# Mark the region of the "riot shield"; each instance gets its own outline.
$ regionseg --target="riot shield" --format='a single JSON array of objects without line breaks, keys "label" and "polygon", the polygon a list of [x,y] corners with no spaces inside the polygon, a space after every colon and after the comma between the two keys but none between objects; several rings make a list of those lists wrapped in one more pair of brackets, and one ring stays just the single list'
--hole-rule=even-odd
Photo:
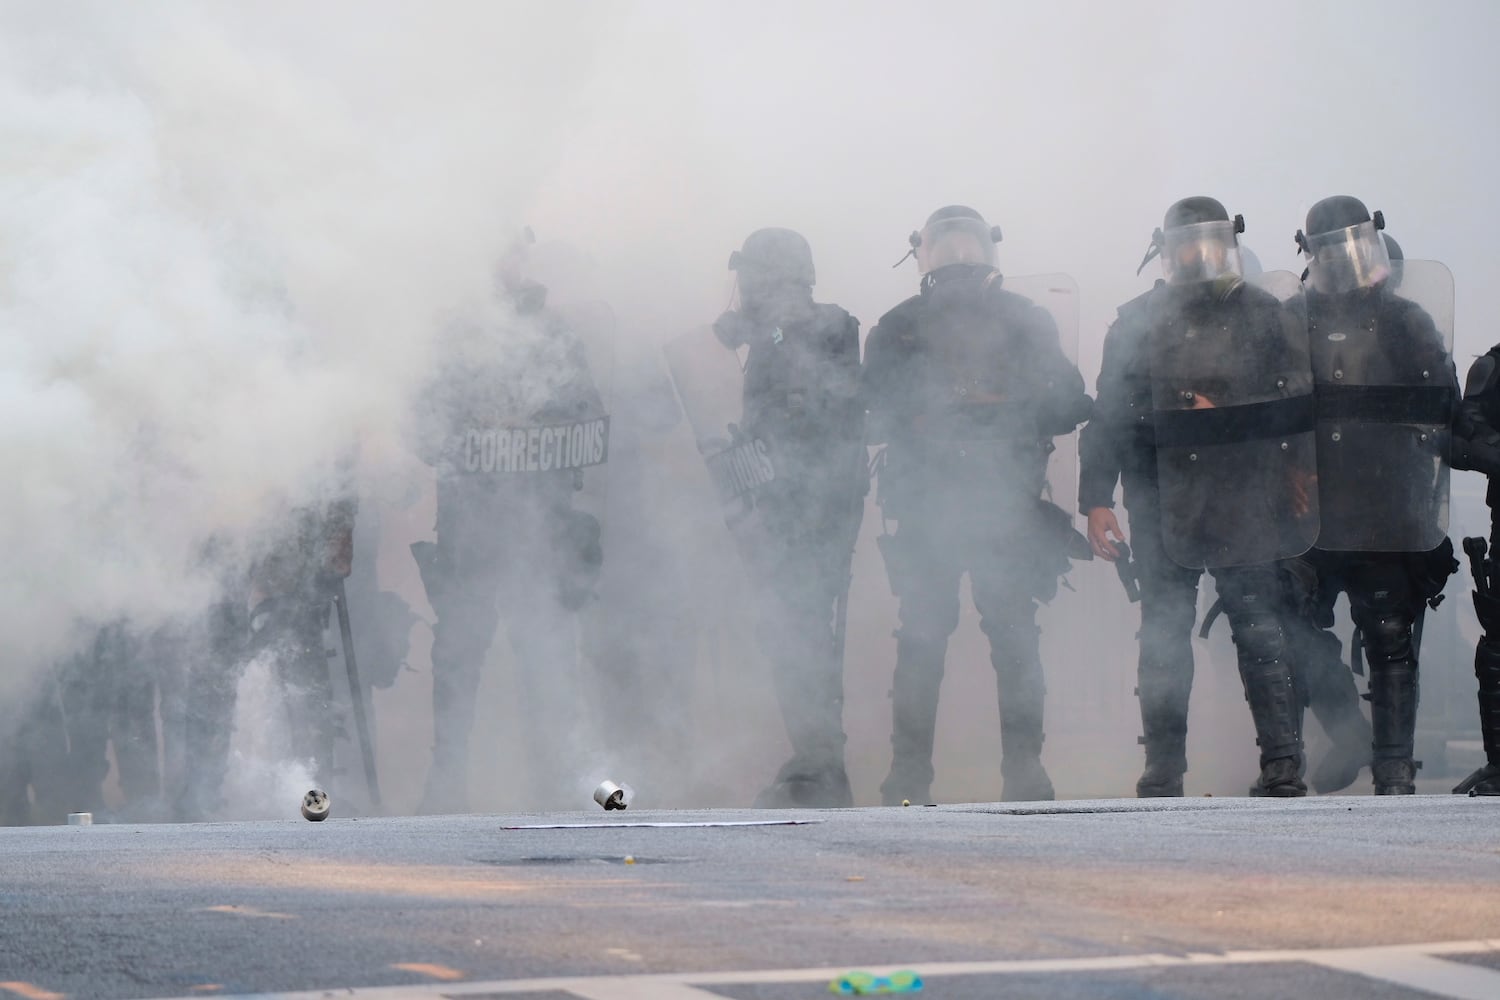
[{"label": "riot shield", "polygon": [[[1058,346],[1066,359],[1075,366],[1078,362],[1079,290],[1076,280],[1069,273],[1005,276],[1002,288],[1026,299],[1048,312],[1058,332]],[[1054,504],[1073,519],[1077,507],[1078,475],[1078,435],[1076,431],[1051,438],[1042,498]]]},{"label": "riot shield", "polygon": [[1319,525],[1313,390],[1305,303],[1297,275],[1272,270],[1226,288],[1216,281],[1161,288],[1152,298],[1149,345],[1160,502],[1165,550],[1174,561],[1188,568],[1214,568],[1265,563],[1301,554],[1313,545]]},{"label": "riot shield", "polygon": [[1426,552],[1441,543],[1447,531],[1449,483],[1447,459],[1448,432],[1459,389],[1451,355],[1454,293],[1451,273],[1441,262],[1406,259],[1398,282],[1391,278],[1373,287],[1333,296],[1308,290],[1309,330],[1317,397],[1317,482],[1323,522],[1316,546],[1329,551]]},{"label": "riot shield", "polygon": [[758,505],[762,490],[778,478],[773,442],[744,427],[744,378],[739,354],[725,347],[707,327],[673,339],[663,349],[673,381],[721,505],[725,521],[743,557],[752,565],[769,551],[770,536]]},{"label": "riot shield", "polygon": [[523,567],[536,578],[553,581],[563,607],[574,610],[589,601],[602,564],[602,527],[612,424],[606,403],[612,366],[607,339],[577,330],[557,314],[541,313],[464,334],[470,339],[453,346],[441,377],[436,381],[429,406],[444,443],[434,463],[438,471],[437,535],[453,541],[445,557],[452,565],[423,568],[444,576],[466,576],[492,566]]}]

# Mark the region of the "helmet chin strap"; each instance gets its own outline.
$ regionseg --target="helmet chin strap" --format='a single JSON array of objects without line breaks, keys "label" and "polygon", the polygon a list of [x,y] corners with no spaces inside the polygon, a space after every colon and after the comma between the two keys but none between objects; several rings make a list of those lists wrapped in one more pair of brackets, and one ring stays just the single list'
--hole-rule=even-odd
[{"label": "helmet chin strap", "polygon": [[1165,241],[1164,234],[1161,228],[1156,228],[1153,233],[1152,240],[1136,272],[1139,276],[1148,263],[1160,256]]}]

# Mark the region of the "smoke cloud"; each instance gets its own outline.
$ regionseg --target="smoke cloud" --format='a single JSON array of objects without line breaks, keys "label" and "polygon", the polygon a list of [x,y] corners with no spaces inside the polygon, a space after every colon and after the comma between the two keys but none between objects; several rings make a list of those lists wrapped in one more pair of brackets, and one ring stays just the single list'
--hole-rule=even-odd
[{"label": "smoke cloud", "polygon": [[[328,500],[353,481],[380,533],[357,558],[430,620],[407,544],[432,536],[431,473],[411,454],[422,416],[417,404],[459,316],[519,328],[493,291],[495,268],[527,224],[538,233],[532,274],[579,328],[616,420],[607,486],[588,485],[605,517],[605,575],[579,639],[606,710],[558,721],[580,734],[581,797],[603,776],[633,783],[643,804],[739,803],[770,774],[786,749],[741,575],[687,429],[662,416],[661,344],[718,316],[731,292],[725,257],[754,228],[789,225],[811,241],[822,300],[840,303],[869,326],[917,287],[914,268],[889,268],[930,210],[969,202],[1005,231],[999,266],[1009,274],[1071,273],[1081,290],[1077,360],[1091,388],[1112,310],[1149,286],[1131,273],[1166,204],[1187,194],[1210,193],[1249,222],[1245,239],[1268,268],[1299,268],[1290,239],[1312,201],[1344,190],[1383,210],[1410,257],[1444,259],[1457,274],[1460,368],[1489,335],[1464,321],[1500,306],[1482,278],[1500,265],[1487,217],[1495,139],[1477,127],[1500,72],[1480,47],[1500,26],[1490,4],[1451,4],[1436,14],[1405,5],[1267,3],[1235,11],[1157,0],[1114,10],[1091,4],[723,4],[316,4],[9,2],[0,13],[0,464],[0,544],[8,569],[0,596],[0,702],[15,703],[104,624],[125,620],[142,629],[201,612],[284,531],[291,511]],[[1135,773],[1134,618],[1107,566],[1081,565],[1041,619],[1049,685],[1047,762],[1061,795],[1127,793]],[[845,716],[856,799],[869,803],[886,765],[895,608],[873,540],[880,522],[872,499],[854,561]],[[950,650],[936,757],[941,798],[994,798],[999,786],[993,671],[965,595],[965,615]],[[1253,773],[1253,749],[1226,633],[1198,648],[1189,788],[1238,791]],[[414,626],[408,663],[374,699],[390,804],[399,811],[415,805],[431,739],[425,627]],[[503,628],[489,659],[474,750],[474,806],[527,805],[508,763],[521,760],[519,692]]]}]

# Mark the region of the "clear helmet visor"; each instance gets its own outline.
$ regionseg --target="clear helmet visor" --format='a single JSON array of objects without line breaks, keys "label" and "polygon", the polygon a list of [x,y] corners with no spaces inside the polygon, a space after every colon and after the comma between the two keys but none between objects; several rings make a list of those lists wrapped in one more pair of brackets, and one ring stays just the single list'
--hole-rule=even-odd
[{"label": "clear helmet visor", "polygon": [[1243,276],[1242,263],[1234,223],[1230,221],[1211,221],[1165,230],[1161,257],[1165,281],[1172,285],[1183,285],[1216,280],[1227,275]]},{"label": "clear helmet visor", "polygon": [[1371,221],[1329,232],[1304,237],[1309,281],[1314,290],[1326,294],[1340,294],[1377,285],[1391,277],[1392,269],[1386,246],[1375,224]]},{"label": "clear helmet visor", "polygon": [[995,244],[990,226],[981,220],[969,218],[942,219],[925,227],[920,234],[920,243],[915,252],[921,273],[926,274],[945,266],[961,263],[994,266],[996,261]]}]

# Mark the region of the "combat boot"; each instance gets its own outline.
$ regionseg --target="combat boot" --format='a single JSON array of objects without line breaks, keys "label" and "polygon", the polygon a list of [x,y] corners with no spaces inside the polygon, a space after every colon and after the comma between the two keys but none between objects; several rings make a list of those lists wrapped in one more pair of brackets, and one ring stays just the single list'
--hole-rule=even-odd
[{"label": "combat boot", "polygon": [[1149,750],[1145,768],[1136,785],[1137,798],[1168,797],[1182,797],[1184,793],[1184,777],[1186,769],[1185,759],[1178,757],[1152,757]]},{"label": "combat boot", "polygon": [[1012,701],[1011,709],[1002,713],[1002,801],[1050,801],[1055,799],[1055,791],[1040,758],[1044,738],[1039,704],[1027,705],[1023,711]]},{"label": "combat boot", "polygon": [[427,778],[423,794],[417,809],[418,815],[446,815],[468,813],[467,786],[467,769],[454,765],[442,766],[435,760]]},{"label": "combat boot", "polygon": [[1250,795],[1256,797],[1304,797],[1308,789],[1301,776],[1302,762],[1300,757],[1282,757],[1269,760],[1263,764],[1259,778],[1250,790]]},{"label": "combat boot", "polygon": [[1256,622],[1242,622],[1236,635],[1239,668],[1260,751],[1261,776],[1250,790],[1251,796],[1298,797],[1306,796],[1306,786],[1302,779],[1301,705],[1279,636],[1279,626]]},{"label": "combat boot", "polygon": [[1472,796],[1500,796],[1500,765],[1487,763],[1463,780],[1453,791],[1457,794],[1466,794]]},{"label": "combat boot", "polygon": [[1002,751],[1002,801],[1049,801],[1055,799],[1055,791],[1040,759],[1044,738],[1043,730],[1045,686],[1037,643],[1038,631],[1034,623],[1027,621],[990,634],[993,665],[997,674]]},{"label": "combat boot", "polygon": [[1487,763],[1463,780],[1452,790],[1457,794],[1480,795],[1500,795],[1500,643],[1486,635],[1480,639],[1476,650],[1475,667],[1478,689],[1480,726]]},{"label": "combat boot", "polygon": [[778,654],[773,661],[773,678],[784,722],[793,753],[771,784],[758,795],[753,805],[757,808],[837,808],[853,806],[852,794],[845,767],[844,752],[842,663],[833,658],[831,650],[808,649],[789,642],[780,646],[764,643]]},{"label": "combat boot", "polygon": [[1144,734],[1138,741],[1145,747],[1146,759],[1145,768],[1136,786],[1138,798],[1161,797],[1181,797],[1184,793],[1184,777],[1187,767],[1185,748],[1187,726],[1186,697],[1166,697],[1167,692],[1153,690],[1144,677],[1138,690]]},{"label": "combat boot", "polygon": [[1007,754],[1002,762],[1003,783],[1001,800],[1006,802],[1027,801],[1051,801],[1055,799],[1055,790],[1041,762],[1039,754],[1018,756]]},{"label": "combat boot", "polygon": [[930,788],[934,777],[932,762],[937,710],[947,644],[947,640],[931,641],[904,638],[898,634],[897,660],[891,693],[893,716],[892,748],[893,756],[890,772],[880,788],[882,805],[901,805],[903,800],[924,805],[932,801]]},{"label": "combat boot", "polygon": [[468,763],[467,740],[459,740],[450,728],[437,724],[433,752],[422,796],[416,812],[420,815],[441,815],[462,814],[468,812]]},{"label": "combat boot", "polygon": [[782,768],[773,782],[755,798],[754,809],[789,808],[847,808],[853,805],[852,791],[845,768],[841,762],[820,767],[808,767],[795,758]]},{"label": "combat boot", "polygon": [[1415,794],[1415,775],[1418,764],[1410,759],[1375,760],[1371,768],[1374,781],[1374,795],[1408,795]]}]

